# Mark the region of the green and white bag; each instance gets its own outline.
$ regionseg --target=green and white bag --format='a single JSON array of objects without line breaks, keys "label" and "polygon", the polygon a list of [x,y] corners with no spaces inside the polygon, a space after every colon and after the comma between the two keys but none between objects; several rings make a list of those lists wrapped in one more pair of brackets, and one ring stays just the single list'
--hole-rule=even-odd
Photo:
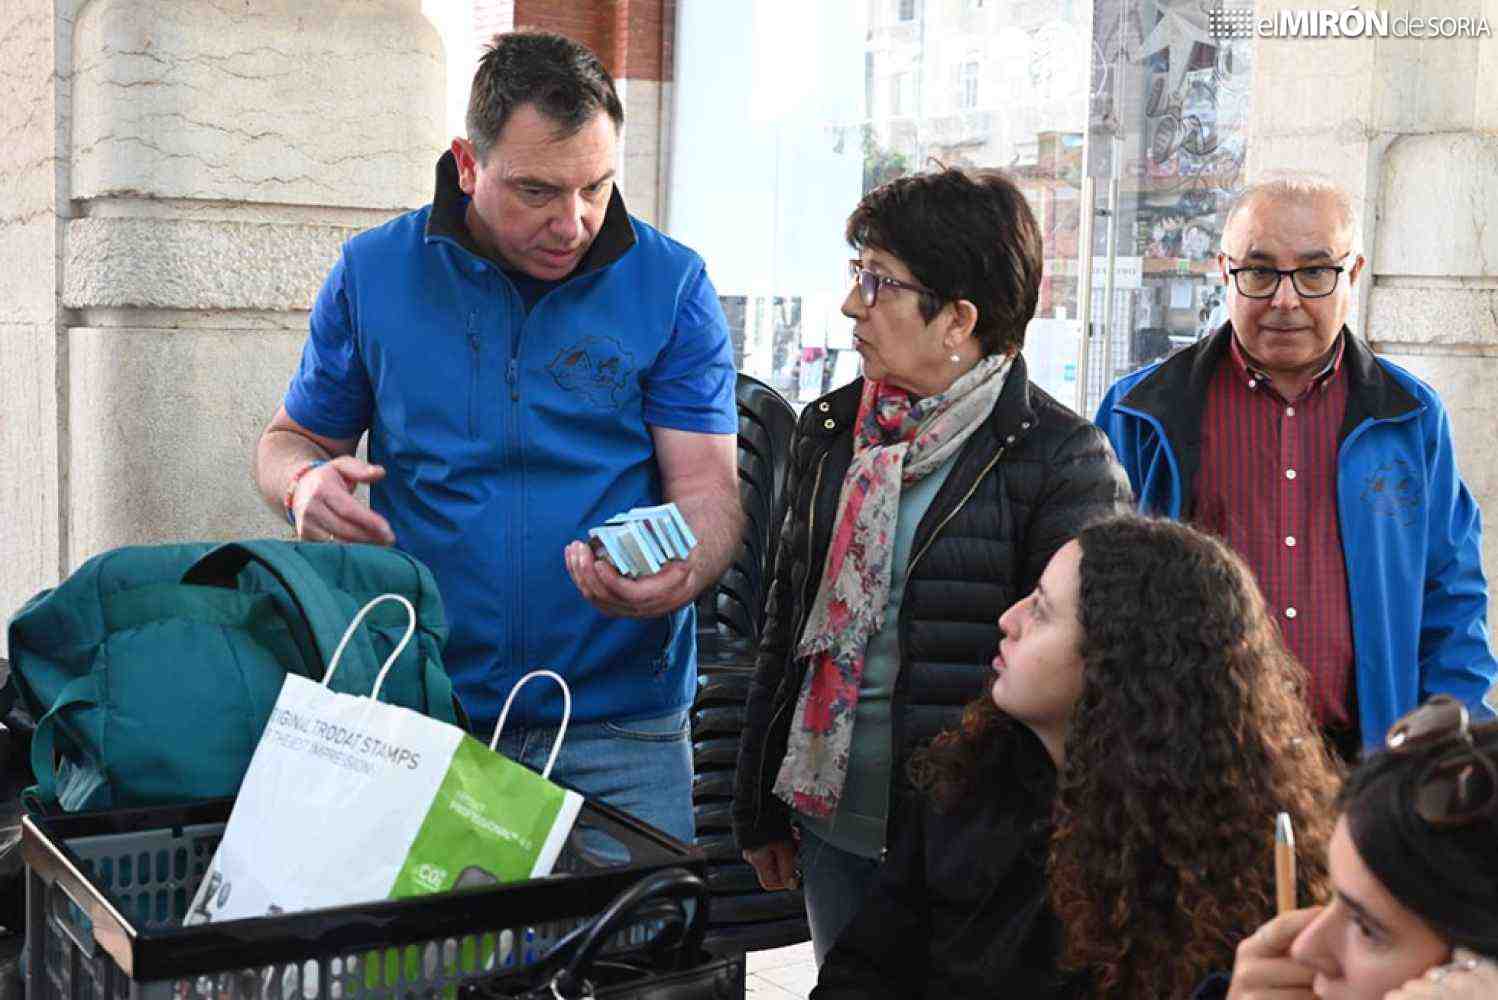
[{"label": "green and white bag", "polygon": [[[322,684],[289,674],[248,769],[218,849],[184,921],[193,924],[352,904],[549,875],[582,805],[582,796],[547,781],[565,733],[572,706],[563,678],[548,670],[523,676],[506,702],[489,748],[459,728],[377,700],[385,675],[414,631],[415,613],[404,597],[386,593],[361,609],[343,636]],[[542,776],[494,752],[515,694],[529,679],[548,676],[562,686],[564,718]],[[400,601],[412,614],[412,625],[380,671],[370,698],[337,693],[327,689],[343,650],[368,610],[385,600]]]}]

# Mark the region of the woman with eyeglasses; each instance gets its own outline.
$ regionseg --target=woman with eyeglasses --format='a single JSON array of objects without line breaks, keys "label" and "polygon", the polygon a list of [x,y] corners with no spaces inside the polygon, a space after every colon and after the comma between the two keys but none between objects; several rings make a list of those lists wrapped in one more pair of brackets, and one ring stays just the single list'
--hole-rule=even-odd
[{"label": "woman with eyeglasses", "polygon": [[[1364,761],[1350,776],[1338,799],[1339,816],[1328,854],[1332,893],[1327,904],[1295,911],[1268,922],[1238,948],[1228,1000],[1434,1000],[1491,1000],[1498,997],[1498,721],[1472,727],[1464,704],[1440,694],[1392,727],[1384,751]],[[1203,999],[1221,992],[1202,989]]]},{"label": "woman with eyeglasses", "polygon": [[1326,887],[1322,859],[1338,772],[1303,700],[1304,670],[1285,650],[1255,582],[1240,557],[1217,539],[1177,522],[1126,515],[1089,526],[1054,556],[1033,592],[1003,614],[989,693],[968,708],[961,729],[944,735],[913,760],[921,792],[869,897],[824,962],[811,1000],[1018,998],[1025,1000],[1183,1000],[1210,971],[1227,968],[1235,945],[1275,911],[1273,845],[1267,837],[1280,810],[1290,814],[1309,859],[1300,869],[1307,900]]},{"label": "woman with eyeglasses", "polygon": [[963,705],[982,689],[993,647],[992,614],[1032,588],[1051,555],[1089,519],[1129,507],[1130,489],[1102,433],[1029,382],[1020,349],[1038,301],[1043,261],[1040,231],[1021,191],[1000,172],[948,169],[897,179],[866,195],[848,220],[852,286],[843,305],[863,364],[862,378],[808,405],[798,422],[786,484],[787,505],[740,747],[733,818],[739,846],[767,890],[803,887],[814,948],[819,962],[861,901],[900,818],[897,809],[909,752],[959,720]]}]

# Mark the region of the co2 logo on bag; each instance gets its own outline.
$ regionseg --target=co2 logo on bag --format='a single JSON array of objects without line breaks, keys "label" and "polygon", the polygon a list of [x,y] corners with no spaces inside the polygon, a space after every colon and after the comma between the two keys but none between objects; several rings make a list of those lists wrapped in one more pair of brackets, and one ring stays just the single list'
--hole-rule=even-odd
[{"label": "co2 logo on bag", "polygon": [[445,869],[435,865],[424,863],[416,867],[413,873],[414,880],[420,887],[429,891],[439,891],[446,882],[448,873]]}]

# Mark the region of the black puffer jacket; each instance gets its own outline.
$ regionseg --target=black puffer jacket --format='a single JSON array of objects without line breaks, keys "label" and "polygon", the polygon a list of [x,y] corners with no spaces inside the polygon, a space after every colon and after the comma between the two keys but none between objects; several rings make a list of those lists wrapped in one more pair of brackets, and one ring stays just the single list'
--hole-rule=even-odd
[{"label": "black puffer jacket", "polygon": [[[895,764],[889,801],[898,802],[905,792],[904,766],[911,750],[958,722],[963,706],[982,691],[997,644],[997,617],[1034,587],[1051,555],[1091,519],[1131,509],[1130,486],[1103,433],[1028,382],[1023,358],[1017,356],[991,414],[969,438],[916,530],[899,619],[901,662],[891,704]],[[783,755],[806,664],[792,655],[823,571],[843,478],[852,458],[852,433],[863,385],[862,378],[808,406],[798,422],[786,484],[787,504],[740,745],[733,812],[734,830],[741,848],[750,849],[791,836],[789,809],[771,792]]]},{"label": "black puffer jacket", "polygon": [[1063,930],[1047,903],[1046,862],[1056,770],[1039,740],[1021,725],[1012,724],[994,737],[981,762],[978,786],[949,811],[920,796],[910,799],[907,818],[862,907],[826,957],[810,1000],[977,1000],[1004,996],[1029,1000],[1073,1000],[1090,995],[1087,976],[1058,970]]}]

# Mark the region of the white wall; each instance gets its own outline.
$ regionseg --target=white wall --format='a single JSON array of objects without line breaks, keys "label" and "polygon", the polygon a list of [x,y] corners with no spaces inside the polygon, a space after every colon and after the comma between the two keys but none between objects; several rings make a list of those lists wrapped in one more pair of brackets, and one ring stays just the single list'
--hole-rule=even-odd
[{"label": "white wall", "polygon": [[422,12],[438,31],[445,53],[446,64],[445,119],[444,131],[448,138],[466,135],[465,116],[471,81],[476,68],[479,46],[474,26],[475,16],[473,0],[422,0]]},{"label": "white wall", "polygon": [[[862,155],[857,126],[863,115],[863,45],[867,7],[865,0],[679,0],[675,79],[675,116],[666,231],[703,254],[719,294],[801,295],[844,290],[847,249],[842,237],[843,224],[861,195]],[[835,124],[848,126],[841,153],[837,152]]]}]

